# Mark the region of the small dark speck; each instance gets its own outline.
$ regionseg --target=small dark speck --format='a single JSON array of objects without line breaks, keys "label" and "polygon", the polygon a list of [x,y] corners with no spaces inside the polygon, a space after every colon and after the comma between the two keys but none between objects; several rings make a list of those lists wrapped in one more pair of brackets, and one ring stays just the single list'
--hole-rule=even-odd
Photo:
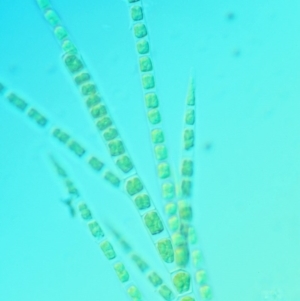
[{"label": "small dark speck", "polygon": [[236,19],[236,15],[232,12],[228,12],[226,15],[226,19],[229,21],[232,21]]},{"label": "small dark speck", "polygon": [[74,207],[72,201],[74,200],[71,198],[66,198],[68,199],[63,199],[62,202],[68,207],[71,217],[75,217],[76,215],[76,211]]},{"label": "small dark speck", "polygon": [[213,146],[212,142],[206,142],[203,147],[205,151],[211,151],[211,150]]},{"label": "small dark speck", "polygon": [[235,49],[232,51],[232,55],[235,57],[239,57],[241,54],[241,50],[239,49]]}]

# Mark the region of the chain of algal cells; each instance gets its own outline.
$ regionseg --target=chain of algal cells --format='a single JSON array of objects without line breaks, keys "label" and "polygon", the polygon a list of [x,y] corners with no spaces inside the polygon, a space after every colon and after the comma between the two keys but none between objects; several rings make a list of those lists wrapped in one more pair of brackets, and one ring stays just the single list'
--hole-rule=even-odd
[{"label": "chain of algal cells", "polygon": [[189,249],[191,253],[191,263],[196,287],[198,287],[200,295],[205,300],[212,298],[212,293],[210,285],[208,284],[207,273],[204,268],[204,264],[202,256],[198,246],[198,239],[195,226],[193,224],[193,213],[191,201],[192,195],[194,160],[195,120],[195,89],[193,80],[191,78],[187,94],[183,131],[183,145],[182,158],[180,166],[180,182],[178,191],[179,195],[178,210],[180,218],[180,226],[181,236],[179,238],[189,242]]},{"label": "chain of algal cells", "polygon": [[[163,281],[161,276],[151,268],[149,264],[138,254],[134,250],[133,248],[117,230],[113,227],[109,225],[110,230],[114,235],[117,240],[122,247],[124,251],[131,259],[142,273],[147,276],[148,280],[158,293],[162,296],[165,301],[169,301],[174,299],[178,300],[179,299],[185,301],[192,301],[195,299],[191,296],[186,296],[182,298],[178,296],[174,297],[174,293],[172,291]],[[173,282],[175,286],[178,286],[177,289],[178,291],[186,289],[181,286],[181,280]],[[177,274],[177,279],[181,278],[181,274]]]},{"label": "chain of algal cells", "polygon": [[[27,116],[33,121],[40,127],[44,129],[49,129],[52,134],[51,136],[55,138],[60,141],[62,145],[65,145],[71,152],[76,154],[78,158],[86,157],[88,165],[95,171],[103,175],[104,179],[115,187],[120,188],[120,185],[124,180],[118,178],[114,173],[107,169],[103,168],[105,166],[103,161],[94,156],[88,155],[88,152],[85,147],[84,147],[59,127],[51,125],[49,119],[45,117],[45,115],[40,113],[40,111],[36,109],[29,105],[29,103],[15,93],[11,92],[3,93],[6,89],[3,84],[0,83],[0,94],[5,94],[4,96],[9,102],[12,105]],[[160,225],[156,225],[156,220],[152,221],[147,219],[147,215],[141,215],[146,226],[151,229],[154,227],[160,227]],[[161,234],[160,238],[159,243],[162,239],[164,241],[169,240],[168,233],[164,230]],[[172,248],[162,250],[165,252],[168,252],[172,254],[173,250]],[[152,206],[149,205],[147,208],[149,208],[150,213],[154,211]],[[163,234],[167,238],[161,238]],[[150,223],[154,223],[153,227]],[[140,204],[137,201],[136,204]],[[155,234],[153,229],[153,235]],[[159,247],[155,245],[157,248]]]},{"label": "chain of algal cells", "polygon": [[[141,1],[136,1],[128,0],[133,32],[135,41],[141,80],[143,91],[144,101],[153,149],[154,155],[156,162],[157,173],[162,194],[162,197],[166,203],[165,206],[165,212],[167,215],[167,223],[172,234],[172,241],[174,249],[174,259],[177,266],[183,268],[187,267],[189,260],[189,251],[187,242],[183,240],[178,244],[179,226],[179,221],[177,209],[177,202],[174,183],[174,176],[171,171],[171,167],[168,161],[168,153],[166,145],[165,136],[163,130],[161,114],[159,108],[159,99],[156,90],[156,83],[154,75],[153,61],[151,57],[150,48],[150,43]],[[168,210],[171,206],[174,210]],[[185,277],[190,277],[187,273]]]},{"label": "chain of algal cells", "polygon": [[49,133],[56,140],[79,158],[84,159],[86,164],[96,172],[100,174],[105,180],[115,187],[119,187],[121,182],[120,178],[116,174],[116,173],[108,169],[105,165],[104,161],[93,155],[80,143],[68,133],[59,126],[52,124],[50,120],[36,108],[31,106],[28,102],[14,92],[9,91],[5,93],[6,87],[0,82],[0,93],[7,99],[9,103],[21,112],[37,125],[41,128]]},{"label": "chain of algal cells", "polygon": [[50,156],[51,161],[55,169],[56,173],[63,181],[68,194],[68,198],[70,202],[72,207],[75,207],[78,211],[82,219],[86,224],[90,233],[101,250],[106,259],[110,262],[122,286],[132,301],[146,301],[147,299],[142,296],[142,292],[138,289],[123,262],[118,257],[114,247],[111,243],[106,237],[104,233],[102,225],[94,218],[92,213],[86,202],[82,200],[82,198],[78,189],[74,183],[70,178],[65,170],[58,162],[53,156]]},{"label": "chain of algal cells", "polygon": [[[66,29],[63,25],[58,15],[53,9],[48,1],[36,0],[43,13],[45,18],[51,26],[64,52],[63,57],[66,66],[73,78],[75,83],[79,86],[81,93],[84,98],[92,117],[96,120],[95,123],[105,141],[111,156],[115,159],[115,163],[124,174],[125,179],[125,189],[130,197],[134,202],[143,218],[145,224],[152,236],[156,249],[165,263],[167,268],[172,274],[172,279],[174,283],[177,273],[182,275],[182,271],[174,262],[174,253],[172,243],[168,234],[164,228],[163,223],[155,208],[151,203],[150,198],[128,155],[125,150],[124,144],[110,117],[97,88],[90,75],[74,44],[69,40],[69,35]],[[182,286],[186,287],[186,282],[190,282],[190,276],[186,271],[183,277],[180,278],[182,282]],[[169,186],[165,187],[169,192]],[[189,285],[189,291],[192,286]]]},{"label": "chain of algal cells", "polygon": [[[26,101],[15,93],[10,91],[11,92],[3,93],[6,89],[4,85],[0,82],[0,94],[3,94],[10,104],[21,112],[41,128],[48,131],[52,137],[56,139],[70,151],[80,158],[87,158],[86,162],[93,170],[103,174],[103,178],[115,187],[119,187],[120,180],[114,173],[109,170],[104,168],[105,163],[95,156],[88,155],[89,153],[85,147],[74,139],[59,127],[52,125],[48,118],[38,110],[30,105],[26,99]],[[182,276],[186,275],[182,272],[176,274],[173,279],[173,282],[178,291],[180,292],[189,286],[189,281],[182,282]],[[163,282],[158,291],[161,296],[167,301],[173,300],[174,295],[168,287]],[[77,195],[79,193],[70,180],[66,180],[66,185],[68,188],[69,194]],[[56,164],[56,169],[59,175],[66,178],[67,176],[65,171]],[[151,278],[153,281],[153,286],[161,281],[153,274]],[[179,300],[191,301],[195,300],[190,296],[185,296]],[[199,262],[199,258],[194,253],[193,260],[195,263]],[[169,204],[167,212],[173,210],[173,204]],[[197,271],[198,278],[201,271]],[[193,241],[195,241],[195,234],[193,237]],[[183,286],[184,282],[185,286]]]},{"label": "chain of algal cells", "polygon": [[[189,263],[190,250],[192,254],[193,271],[201,297],[206,300],[211,298],[211,289],[206,283],[207,280],[205,270],[199,269],[200,261],[200,252],[196,247],[197,236],[195,228],[191,225],[192,213],[192,209],[189,200],[191,197],[193,169],[193,155],[195,135],[194,131],[195,117],[195,90],[193,78],[190,81],[186,101],[185,121],[183,134],[184,158],[181,164],[181,181],[179,189],[174,189],[174,181],[172,178],[170,165],[168,162],[168,156],[159,108],[159,102],[156,90],[156,84],[150,50],[150,44],[141,0],[128,0],[131,20],[137,53],[142,86],[144,94],[144,102],[151,134],[151,139],[156,160],[157,170],[158,176],[161,181],[162,195],[167,202],[165,208],[169,229],[173,232],[172,239],[176,264],[180,267],[186,267]],[[190,249],[187,241],[188,231],[190,234]],[[175,195],[174,191],[176,191],[177,200],[174,200]],[[188,290],[188,286],[181,289]],[[159,139],[155,139],[158,135]]]},{"label": "chain of algal cells", "polygon": [[[60,141],[71,151],[81,158],[87,153],[86,148],[85,148],[75,140],[56,126],[50,126],[50,122],[48,118],[38,110],[29,105],[29,103],[19,96],[12,92],[5,93],[5,98],[16,108],[27,116],[39,126],[44,129],[52,129],[52,137],[56,138]],[[156,276],[157,275],[151,272],[148,276],[153,285],[159,285],[158,293],[167,301],[173,300],[174,296],[172,292],[163,282],[161,283],[161,278]],[[65,186],[67,187],[71,202],[74,196],[79,196],[79,193],[73,184],[67,177],[66,172],[52,158],[52,160],[55,165],[57,173],[63,178],[65,178]],[[103,170],[104,163],[95,157],[93,156],[86,156],[89,158],[86,162],[96,171]],[[104,174],[104,179],[115,186],[121,181],[115,181],[116,178],[111,171],[106,171]],[[173,282],[178,291],[182,291],[181,273],[177,273],[173,280]],[[193,301],[194,299],[190,296],[186,296],[180,299],[182,301]],[[0,83],[0,93],[3,94],[6,89],[3,84]],[[142,268],[142,261],[137,261],[139,257],[135,256],[136,260],[135,261],[137,265],[140,262],[140,268]],[[188,286],[187,281],[184,285]],[[109,173],[110,177],[107,176]]]}]

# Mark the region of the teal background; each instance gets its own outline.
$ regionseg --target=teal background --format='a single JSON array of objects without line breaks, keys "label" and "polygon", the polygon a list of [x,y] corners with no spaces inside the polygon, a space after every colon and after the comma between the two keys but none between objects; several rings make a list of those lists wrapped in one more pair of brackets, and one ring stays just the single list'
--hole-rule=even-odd
[{"label": "teal background", "polygon": [[[180,155],[183,108],[190,74],[195,74],[197,105],[197,138],[195,152],[196,170],[193,203],[195,221],[216,301],[300,301],[300,159],[300,127],[300,54],[300,3],[296,1],[226,1],[163,1],[143,0],[164,126],[172,162],[177,172]],[[100,220],[106,220],[116,225],[140,253],[156,267],[162,270],[148,235],[128,198],[101,180],[76,158],[52,141],[46,133],[28,121],[1,96],[0,107],[0,297],[3,301],[128,300],[111,267],[89,236],[82,222],[71,217],[66,206],[61,201],[64,197],[62,186],[52,171],[46,155],[51,152],[59,158]],[[141,176],[159,209],[163,208],[159,193],[144,107],[134,44],[126,2],[117,0],[58,1],[52,0],[53,7],[58,11],[101,91]],[[60,48],[34,1],[0,0],[0,80],[10,89],[26,99],[57,124],[70,132],[97,154],[110,160],[70,78],[62,64]],[[129,263],[129,268],[148,300],[159,300]]]}]

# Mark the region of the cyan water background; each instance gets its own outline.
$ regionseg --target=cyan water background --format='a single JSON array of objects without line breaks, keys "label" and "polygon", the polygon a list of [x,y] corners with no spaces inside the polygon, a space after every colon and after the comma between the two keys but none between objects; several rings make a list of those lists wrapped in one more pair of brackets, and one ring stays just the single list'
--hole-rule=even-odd
[{"label": "cyan water background", "polygon": [[[193,204],[198,231],[216,301],[256,301],[271,300],[300,301],[300,129],[300,21],[300,5],[298,1],[196,1],[163,1],[143,0],[164,126],[173,163],[178,165],[184,100],[191,68],[196,76],[197,117],[196,172]],[[60,200],[63,196],[61,186],[48,164],[47,155],[50,151],[58,155],[100,220],[109,220],[119,227],[139,252],[154,265],[158,265],[158,258],[133,206],[125,196],[99,179],[78,160],[58,145],[1,98],[0,113],[0,299],[4,301],[127,300],[112,269],[90,237],[80,221],[71,218],[67,208]],[[106,102],[141,176],[144,180],[158,207],[162,210],[144,110],[136,56],[126,2],[119,0],[93,0],[61,1],[53,0],[52,3],[61,16],[105,97]],[[43,112],[54,122],[73,133],[79,140],[100,155],[109,158],[60,59],[61,51],[33,0],[0,0],[0,80]],[[148,301],[159,298],[147,290]],[[138,284],[146,290],[144,283],[138,276]]]}]

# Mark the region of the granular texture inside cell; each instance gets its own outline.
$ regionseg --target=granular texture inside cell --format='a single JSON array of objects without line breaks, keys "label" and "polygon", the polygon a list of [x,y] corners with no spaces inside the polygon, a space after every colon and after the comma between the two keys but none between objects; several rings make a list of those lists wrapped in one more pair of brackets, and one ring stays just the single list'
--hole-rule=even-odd
[{"label": "granular texture inside cell", "polygon": [[94,237],[99,238],[104,236],[104,234],[99,224],[95,221],[92,221],[88,223],[88,226],[91,233]]},{"label": "granular texture inside cell", "polygon": [[142,38],[146,36],[147,34],[147,30],[145,25],[141,23],[134,25],[133,30],[134,28],[134,33],[137,38]]},{"label": "granular texture inside cell", "polygon": [[150,199],[148,195],[146,194],[142,194],[137,196],[136,197],[134,200],[136,205],[139,210],[142,210],[150,207]]},{"label": "granular texture inside cell", "polygon": [[188,291],[190,287],[190,275],[186,272],[183,271],[181,272],[176,273],[174,277],[173,278],[173,283],[179,293],[183,293]]},{"label": "granular texture inside cell", "polygon": [[100,247],[106,257],[106,258],[110,260],[115,258],[116,256],[116,254],[112,246],[109,241],[106,240],[100,243]]},{"label": "granular texture inside cell", "polygon": [[157,244],[157,248],[161,257],[164,261],[168,263],[172,263],[174,260],[174,256],[173,247],[171,242],[170,239],[160,239]]},{"label": "granular texture inside cell", "polygon": [[126,186],[126,190],[128,194],[132,196],[140,192],[143,188],[143,186],[141,180],[137,177],[133,177],[128,180],[127,179]]},{"label": "granular texture inside cell", "polygon": [[71,73],[79,72],[82,68],[83,70],[83,64],[81,60],[75,55],[73,54],[69,54],[71,55],[67,55],[64,59],[65,63],[67,67]]},{"label": "granular texture inside cell", "polygon": [[116,161],[117,166],[124,172],[126,173],[130,171],[133,167],[132,163],[130,159],[127,155],[125,155],[121,157]]},{"label": "granular texture inside cell", "polygon": [[95,157],[91,157],[89,160],[89,163],[92,168],[96,171],[100,171],[104,165],[100,160]]},{"label": "granular texture inside cell", "polygon": [[114,265],[114,268],[118,277],[121,282],[124,282],[128,281],[129,277],[129,275],[123,264],[124,263],[119,262]]},{"label": "granular texture inside cell", "polygon": [[131,16],[134,21],[139,21],[143,19],[143,14],[142,7],[140,6],[133,6],[131,9]]},{"label": "granular texture inside cell", "polygon": [[108,145],[111,156],[118,156],[124,153],[125,152],[123,144],[120,140],[113,140],[109,142]]},{"label": "granular texture inside cell", "polygon": [[148,278],[149,280],[152,284],[153,285],[156,287],[162,284],[162,280],[157,273],[153,272],[151,272],[150,274],[149,272]]},{"label": "granular texture inside cell", "polygon": [[136,45],[138,53],[141,54],[147,54],[149,51],[149,43],[145,40],[139,40]]},{"label": "granular texture inside cell", "polygon": [[120,180],[116,175],[115,176],[112,172],[108,171],[104,174],[104,179],[111,183],[114,186],[118,186],[120,184]]},{"label": "granular texture inside cell", "polygon": [[156,144],[164,142],[164,137],[163,133],[161,129],[158,128],[151,131],[151,136],[152,142]]},{"label": "granular texture inside cell", "polygon": [[169,301],[173,300],[174,296],[174,295],[170,289],[165,285],[162,285],[159,289],[158,291],[160,295],[165,299],[163,300]]},{"label": "granular texture inside cell", "polygon": [[146,214],[145,213],[144,220],[146,225],[152,235],[158,234],[158,233],[162,232],[164,228],[161,220],[156,211],[152,211]]}]

